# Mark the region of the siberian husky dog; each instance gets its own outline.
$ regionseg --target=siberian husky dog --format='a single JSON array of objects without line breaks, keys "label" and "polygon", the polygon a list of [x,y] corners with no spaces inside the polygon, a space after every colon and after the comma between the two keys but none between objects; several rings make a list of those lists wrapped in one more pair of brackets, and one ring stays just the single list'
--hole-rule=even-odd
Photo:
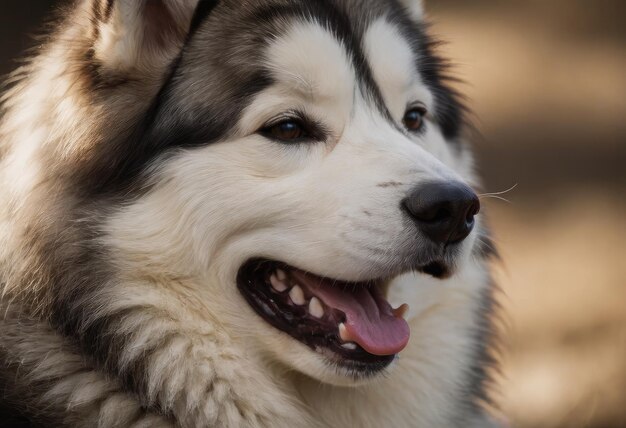
[{"label": "siberian husky dog", "polygon": [[419,0],[82,0],[66,6],[49,36],[10,80],[4,97],[0,129],[0,416],[2,426],[93,427],[491,427],[483,407],[487,399],[493,292],[487,265],[492,251],[476,191],[478,186],[465,136],[464,110],[429,37]]}]

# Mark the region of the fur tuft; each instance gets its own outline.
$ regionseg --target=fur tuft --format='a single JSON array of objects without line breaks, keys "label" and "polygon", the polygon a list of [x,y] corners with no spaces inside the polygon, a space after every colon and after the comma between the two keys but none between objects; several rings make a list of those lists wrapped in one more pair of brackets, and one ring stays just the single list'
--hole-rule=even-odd
[{"label": "fur tuft", "polygon": [[153,69],[162,69],[168,65],[178,53],[189,31],[193,16],[198,0],[94,0],[93,12],[94,30],[94,59],[101,62],[105,71],[109,73],[141,73],[149,72]]},{"label": "fur tuft", "polygon": [[400,0],[400,1],[410,15],[412,19],[418,22],[424,19],[424,11],[423,0]]}]

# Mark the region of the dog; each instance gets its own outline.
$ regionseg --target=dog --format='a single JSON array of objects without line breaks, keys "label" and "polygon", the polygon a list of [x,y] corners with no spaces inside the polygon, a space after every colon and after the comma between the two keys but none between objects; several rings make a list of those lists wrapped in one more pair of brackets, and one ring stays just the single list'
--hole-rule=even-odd
[{"label": "dog", "polygon": [[6,84],[0,127],[0,417],[8,426],[139,427],[489,427],[489,376],[492,366],[494,288],[488,266],[495,253],[476,191],[480,186],[468,145],[467,113],[430,36],[423,6],[419,0],[78,0],[62,9],[49,34]]}]

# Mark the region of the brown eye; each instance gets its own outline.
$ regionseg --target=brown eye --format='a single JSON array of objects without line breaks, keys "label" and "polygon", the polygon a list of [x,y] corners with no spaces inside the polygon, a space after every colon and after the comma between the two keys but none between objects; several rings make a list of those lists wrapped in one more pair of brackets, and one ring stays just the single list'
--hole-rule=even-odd
[{"label": "brown eye", "polygon": [[273,138],[281,140],[288,141],[297,140],[303,137],[305,134],[303,127],[297,120],[289,119],[274,125],[266,129],[266,133]]},{"label": "brown eye", "polygon": [[406,128],[411,131],[420,131],[423,127],[424,121],[424,117],[427,111],[423,108],[419,107],[417,108],[413,108],[407,111],[403,119],[403,122]]}]

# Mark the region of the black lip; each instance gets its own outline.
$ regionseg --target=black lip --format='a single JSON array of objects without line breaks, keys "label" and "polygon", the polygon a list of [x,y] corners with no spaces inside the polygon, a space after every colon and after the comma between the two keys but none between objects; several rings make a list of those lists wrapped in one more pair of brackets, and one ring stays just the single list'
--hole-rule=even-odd
[{"label": "black lip", "polygon": [[461,243],[449,243],[445,245],[427,245],[426,248],[416,248],[415,251],[416,256],[407,270],[421,273],[432,276],[437,279],[443,280],[452,276],[457,268],[457,264],[461,250]]},{"label": "black lip", "polygon": [[434,261],[419,268],[418,267],[418,271],[434,277],[438,279],[446,279],[452,275],[452,268],[448,264],[443,261]]},{"label": "black lip", "polygon": [[325,355],[332,363],[347,369],[359,377],[366,377],[374,374],[384,369],[395,359],[395,355],[377,356],[369,353],[357,345],[356,349],[350,350],[342,347],[342,341],[338,338],[337,325],[345,320],[345,316],[341,311],[333,310],[327,315],[328,319],[322,320],[315,319],[309,315],[307,310],[303,307],[291,305],[286,302],[286,293],[276,293],[266,282],[267,276],[278,268],[288,270],[292,268],[285,264],[264,259],[252,259],[244,264],[240,269],[237,276],[238,289],[251,307],[268,323],[279,330],[286,333],[315,351]]}]

